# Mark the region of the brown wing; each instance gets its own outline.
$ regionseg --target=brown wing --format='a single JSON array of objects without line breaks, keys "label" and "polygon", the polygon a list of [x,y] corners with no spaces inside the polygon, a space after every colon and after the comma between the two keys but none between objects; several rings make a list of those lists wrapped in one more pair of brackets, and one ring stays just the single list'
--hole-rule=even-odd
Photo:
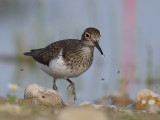
[{"label": "brown wing", "polygon": [[61,49],[66,49],[64,48],[69,47],[70,44],[68,43],[75,43],[73,42],[78,41],[80,40],[69,39],[67,40],[63,40],[55,42],[49,45],[42,50],[36,57],[35,59],[34,57],[35,60],[46,65],[49,65],[50,61],[58,56],[59,53]]}]

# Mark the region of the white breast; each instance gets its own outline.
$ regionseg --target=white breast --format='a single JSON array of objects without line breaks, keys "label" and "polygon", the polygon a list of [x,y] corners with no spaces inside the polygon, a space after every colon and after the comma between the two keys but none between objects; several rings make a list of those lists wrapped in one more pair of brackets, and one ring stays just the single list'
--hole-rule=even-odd
[{"label": "white breast", "polygon": [[64,61],[62,57],[62,49],[61,51],[57,57],[55,59],[51,60],[51,62],[49,64],[49,68],[51,72],[53,77],[58,78],[64,78],[67,73],[70,72],[67,68]]},{"label": "white breast", "polygon": [[67,67],[62,57],[62,49],[59,54],[55,59],[51,60],[51,63],[50,61],[49,66],[42,64],[38,62],[37,63],[38,66],[45,72],[49,75],[55,78],[63,78],[67,77],[70,78],[75,77],[83,73],[85,71],[81,69],[74,71]]}]

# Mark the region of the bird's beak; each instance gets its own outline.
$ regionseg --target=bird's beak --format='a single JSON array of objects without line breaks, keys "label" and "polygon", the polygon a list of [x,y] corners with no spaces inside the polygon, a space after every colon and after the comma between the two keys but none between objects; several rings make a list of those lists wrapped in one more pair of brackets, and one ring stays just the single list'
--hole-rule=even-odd
[{"label": "bird's beak", "polygon": [[94,42],[93,42],[95,46],[100,52],[103,56],[103,52],[97,41],[96,41]]}]

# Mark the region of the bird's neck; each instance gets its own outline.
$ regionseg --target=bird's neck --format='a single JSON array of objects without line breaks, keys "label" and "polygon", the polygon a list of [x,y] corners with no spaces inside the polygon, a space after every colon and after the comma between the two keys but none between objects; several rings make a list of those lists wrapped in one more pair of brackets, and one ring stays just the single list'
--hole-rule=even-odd
[{"label": "bird's neck", "polygon": [[81,40],[82,44],[85,46],[92,48],[94,48],[94,43],[93,45],[92,41],[85,40]]}]

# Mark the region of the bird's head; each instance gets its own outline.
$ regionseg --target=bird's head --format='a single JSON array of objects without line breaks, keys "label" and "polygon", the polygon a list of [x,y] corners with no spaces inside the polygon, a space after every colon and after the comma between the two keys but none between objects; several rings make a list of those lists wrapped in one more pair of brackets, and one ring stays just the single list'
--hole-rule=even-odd
[{"label": "bird's head", "polygon": [[81,39],[84,43],[85,44],[88,46],[95,47],[99,50],[102,55],[103,55],[103,50],[102,52],[100,45],[99,47],[99,42],[100,36],[101,38],[100,31],[98,29],[90,27],[90,28],[85,29],[84,33],[82,35]]}]

